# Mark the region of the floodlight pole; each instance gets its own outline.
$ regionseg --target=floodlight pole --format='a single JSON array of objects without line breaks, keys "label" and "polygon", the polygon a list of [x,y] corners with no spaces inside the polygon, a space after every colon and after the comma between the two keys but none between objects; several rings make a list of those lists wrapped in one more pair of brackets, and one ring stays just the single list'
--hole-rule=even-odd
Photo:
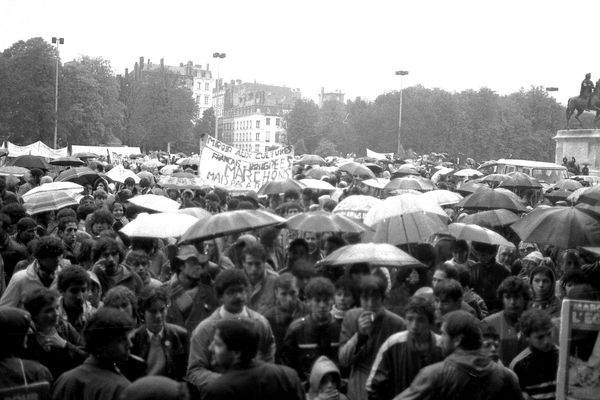
[{"label": "floodlight pole", "polygon": [[399,156],[402,154],[401,135],[402,112],[402,105],[403,83],[403,76],[408,75],[408,71],[407,71],[400,70],[395,72],[395,74],[400,76],[400,81],[399,104],[399,112],[398,129],[397,148],[397,152]]},{"label": "floodlight pole", "polygon": [[53,145],[54,149],[57,149],[57,137],[58,115],[58,78],[59,56],[59,45],[64,43],[64,38],[52,37],[52,43],[56,44],[56,48],[57,52],[56,57],[55,85],[55,109],[54,107],[55,115],[55,121],[54,132]]}]

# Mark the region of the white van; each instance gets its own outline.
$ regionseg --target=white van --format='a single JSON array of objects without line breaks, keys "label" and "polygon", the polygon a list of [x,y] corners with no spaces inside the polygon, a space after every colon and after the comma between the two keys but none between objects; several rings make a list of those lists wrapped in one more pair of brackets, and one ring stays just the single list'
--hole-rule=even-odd
[{"label": "white van", "polygon": [[525,160],[511,159],[500,159],[495,162],[487,163],[483,169],[491,173],[505,174],[517,171],[522,172],[537,179],[541,183],[552,184],[562,179],[568,179],[567,168],[565,167],[554,163]]}]

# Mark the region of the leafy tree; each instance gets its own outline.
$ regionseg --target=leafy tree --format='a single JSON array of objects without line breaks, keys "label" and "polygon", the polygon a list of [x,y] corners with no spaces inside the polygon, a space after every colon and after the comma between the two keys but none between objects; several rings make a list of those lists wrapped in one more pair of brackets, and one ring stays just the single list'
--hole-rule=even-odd
[{"label": "leafy tree", "polygon": [[322,138],[314,152],[314,154],[316,154],[322,157],[334,156],[340,154],[337,150],[336,146],[333,142],[326,138]]},{"label": "leafy tree", "polygon": [[319,134],[317,134],[317,125],[319,121],[319,116],[320,112],[318,107],[313,101],[307,100],[298,100],[293,108],[286,116],[288,143],[295,146],[298,149],[295,151],[299,153],[298,146],[303,146],[308,153],[314,150],[319,140]]},{"label": "leafy tree", "polygon": [[214,109],[211,107],[203,112],[202,118],[197,121],[194,127],[194,136],[198,142],[203,135],[207,135],[214,136],[215,128],[215,116]]}]

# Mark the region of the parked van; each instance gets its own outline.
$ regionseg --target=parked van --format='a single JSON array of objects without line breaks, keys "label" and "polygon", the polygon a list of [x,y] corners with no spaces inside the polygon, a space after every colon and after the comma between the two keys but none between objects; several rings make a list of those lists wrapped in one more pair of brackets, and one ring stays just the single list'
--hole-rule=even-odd
[{"label": "parked van", "polygon": [[494,162],[486,163],[484,167],[479,169],[484,169],[489,173],[507,174],[511,172],[522,172],[537,179],[540,183],[553,184],[562,179],[568,179],[567,168],[565,167],[554,163],[525,160],[511,159],[500,159]]}]

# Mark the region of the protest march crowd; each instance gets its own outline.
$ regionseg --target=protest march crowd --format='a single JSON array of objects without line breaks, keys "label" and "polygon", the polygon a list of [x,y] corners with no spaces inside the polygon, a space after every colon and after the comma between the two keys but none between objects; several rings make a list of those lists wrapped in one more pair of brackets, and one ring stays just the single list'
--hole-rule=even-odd
[{"label": "protest march crowd", "polygon": [[[0,166],[0,394],[37,392],[41,399],[299,399],[318,400],[487,399],[554,399],[556,394],[562,300],[598,300],[600,287],[600,209],[600,189],[591,178],[565,179],[544,185],[524,173],[501,175],[479,168],[469,158],[467,168],[434,156],[399,162],[387,160],[326,160],[306,155],[295,159],[290,179],[265,183],[259,190],[237,191],[198,181],[197,166],[173,159],[126,159],[117,167],[92,157],[59,169],[29,155],[30,166]],[[600,340],[596,331],[583,331],[571,340],[570,356],[578,359],[577,379],[600,390]]]}]

